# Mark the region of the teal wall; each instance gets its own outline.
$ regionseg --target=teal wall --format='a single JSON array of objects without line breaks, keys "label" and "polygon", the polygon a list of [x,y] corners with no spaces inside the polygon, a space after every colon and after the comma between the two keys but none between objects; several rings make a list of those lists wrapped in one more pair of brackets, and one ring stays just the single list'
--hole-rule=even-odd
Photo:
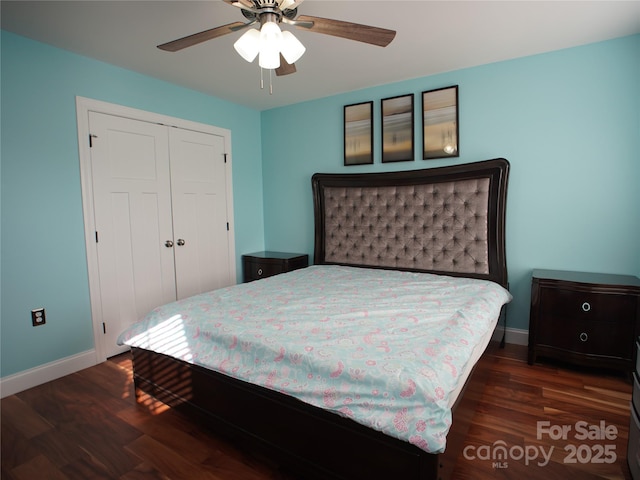
[{"label": "teal wall", "polygon": [[[260,250],[263,245],[262,177],[259,112],[30,40],[3,31],[1,39],[1,268],[1,319],[0,323],[1,375],[5,376],[92,349],[93,341],[83,223],[75,96],[80,96],[226,128],[232,131],[233,179],[236,250],[238,258],[242,252]],[[42,306],[47,310],[47,326],[31,327],[30,310]],[[238,261],[238,280],[241,274]]]},{"label": "teal wall", "polygon": [[[507,215],[507,257],[513,302],[508,309],[509,327],[528,329],[531,272],[534,267],[640,275],[640,34],[630,37],[381,86],[287,107],[262,112],[262,137],[266,247],[270,249],[313,253],[312,200],[310,178],[314,172],[365,172],[424,168],[504,157],[511,162]],[[421,160],[420,103],[422,91],[459,84],[460,158],[427,161]],[[380,164],[380,99],[410,93],[416,94],[416,161]],[[343,167],[343,105],[374,100],[374,134],[375,160],[373,165]]]},{"label": "teal wall", "polygon": [[[1,377],[93,349],[83,224],[75,106],[76,95],[222,127],[232,131],[233,175],[237,267],[240,280],[240,254],[265,248],[313,253],[313,231],[310,177],[314,172],[373,171],[424,168],[504,156],[512,162],[507,223],[508,260],[514,301],[509,310],[510,326],[527,328],[530,273],[535,267],[599,271],[640,275],[640,187],[640,35],[567,50],[407,81],[260,112],[4,32],[1,39],[1,251],[0,350]],[[456,84],[460,86],[460,158],[453,160],[420,160],[420,135],[416,136],[416,161],[380,164],[379,99],[415,92],[417,116],[421,91]],[[342,167],[342,106],[368,100],[375,100],[375,165]],[[42,306],[47,307],[47,327],[32,328],[29,310]]]}]

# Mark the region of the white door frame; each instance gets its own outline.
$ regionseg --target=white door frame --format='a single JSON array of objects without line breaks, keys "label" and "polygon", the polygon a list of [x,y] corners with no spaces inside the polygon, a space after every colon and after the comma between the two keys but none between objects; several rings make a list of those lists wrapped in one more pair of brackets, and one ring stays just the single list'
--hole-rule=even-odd
[{"label": "white door frame", "polygon": [[227,166],[226,189],[227,218],[229,219],[229,249],[228,253],[229,267],[232,277],[232,283],[236,283],[236,270],[233,205],[231,139],[231,131],[226,129],[118,105],[83,97],[76,96],[76,107],[82,196],[89,288],[96,357],[96,364],[107,360],[103,342],[101,303],[97,248],[95,236],[96,232],[93,199],[93,187],[91,165],[89,115],[90,111],[159,124],[221,136],[225,139],[225,149]]}]

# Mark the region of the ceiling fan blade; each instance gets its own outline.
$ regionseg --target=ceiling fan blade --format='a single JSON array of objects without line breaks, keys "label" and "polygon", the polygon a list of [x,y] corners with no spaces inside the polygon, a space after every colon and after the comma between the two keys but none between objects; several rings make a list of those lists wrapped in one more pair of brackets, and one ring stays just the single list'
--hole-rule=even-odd
[{"label": "ceiling fan blade", "polygon": [[[297,28],[303,28],[315,32],[362,42],[379,46],[385,47],[395,38],[396,32],[392,30],[337,20],[305,15],[301,15],[296,18],[294,22]],[[304,22],[313,22],[312,26],[305,25]]]},{"label": "ceiling fan blade", "polygon": [[159,49],[172,52],[175,52],[188,47],[231,33],[236,32],[252,24],[250,23],[234,22],[229,24],[204,31],[194,34],[169,42],[157,46]]},{"label": "ceiling fan blade", "polygon": [[282,76],[291,74],[297,72],[295,64],[290,64],[286,61],[282,55],[281,53],[280,55],[280,66],[276,69],[275,70],[276,76]]}]

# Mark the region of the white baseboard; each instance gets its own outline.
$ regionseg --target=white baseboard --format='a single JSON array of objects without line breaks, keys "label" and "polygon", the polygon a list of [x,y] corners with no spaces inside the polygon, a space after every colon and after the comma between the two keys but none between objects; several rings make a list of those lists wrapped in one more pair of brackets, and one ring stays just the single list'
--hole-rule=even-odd
[{"label": "white baseboard", "polygon": [[[505,342],[510,344],[521,345],[528,345],[528,330],[518,329],[506,327]],[[498,326],[494,333],[492,340],[501,340],[505,331],[502,326]]]},{"label": "white baseboard", "polygon": [[22,391],[42,384],[89,367],[96,365],[97,363],[96,351],[92,349],[84,352],[46,364],[15,374],[4,377],[0,379],[0,399]]}]

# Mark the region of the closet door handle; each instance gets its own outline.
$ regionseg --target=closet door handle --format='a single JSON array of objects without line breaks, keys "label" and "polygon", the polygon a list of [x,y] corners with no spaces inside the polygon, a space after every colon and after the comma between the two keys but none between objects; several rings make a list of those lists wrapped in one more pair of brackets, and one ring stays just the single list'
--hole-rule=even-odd
[{"label": "closet door handle", "polygon": [[180,246],[184,246],[185,244],[185,240],[183,239],[178,239],[177,241],[177,245]]},{"label": "closet door handle", "polygon": [[169,248],[173,247],[174,244],[172,240],[167,240],[165,243],[165,247]]}]

